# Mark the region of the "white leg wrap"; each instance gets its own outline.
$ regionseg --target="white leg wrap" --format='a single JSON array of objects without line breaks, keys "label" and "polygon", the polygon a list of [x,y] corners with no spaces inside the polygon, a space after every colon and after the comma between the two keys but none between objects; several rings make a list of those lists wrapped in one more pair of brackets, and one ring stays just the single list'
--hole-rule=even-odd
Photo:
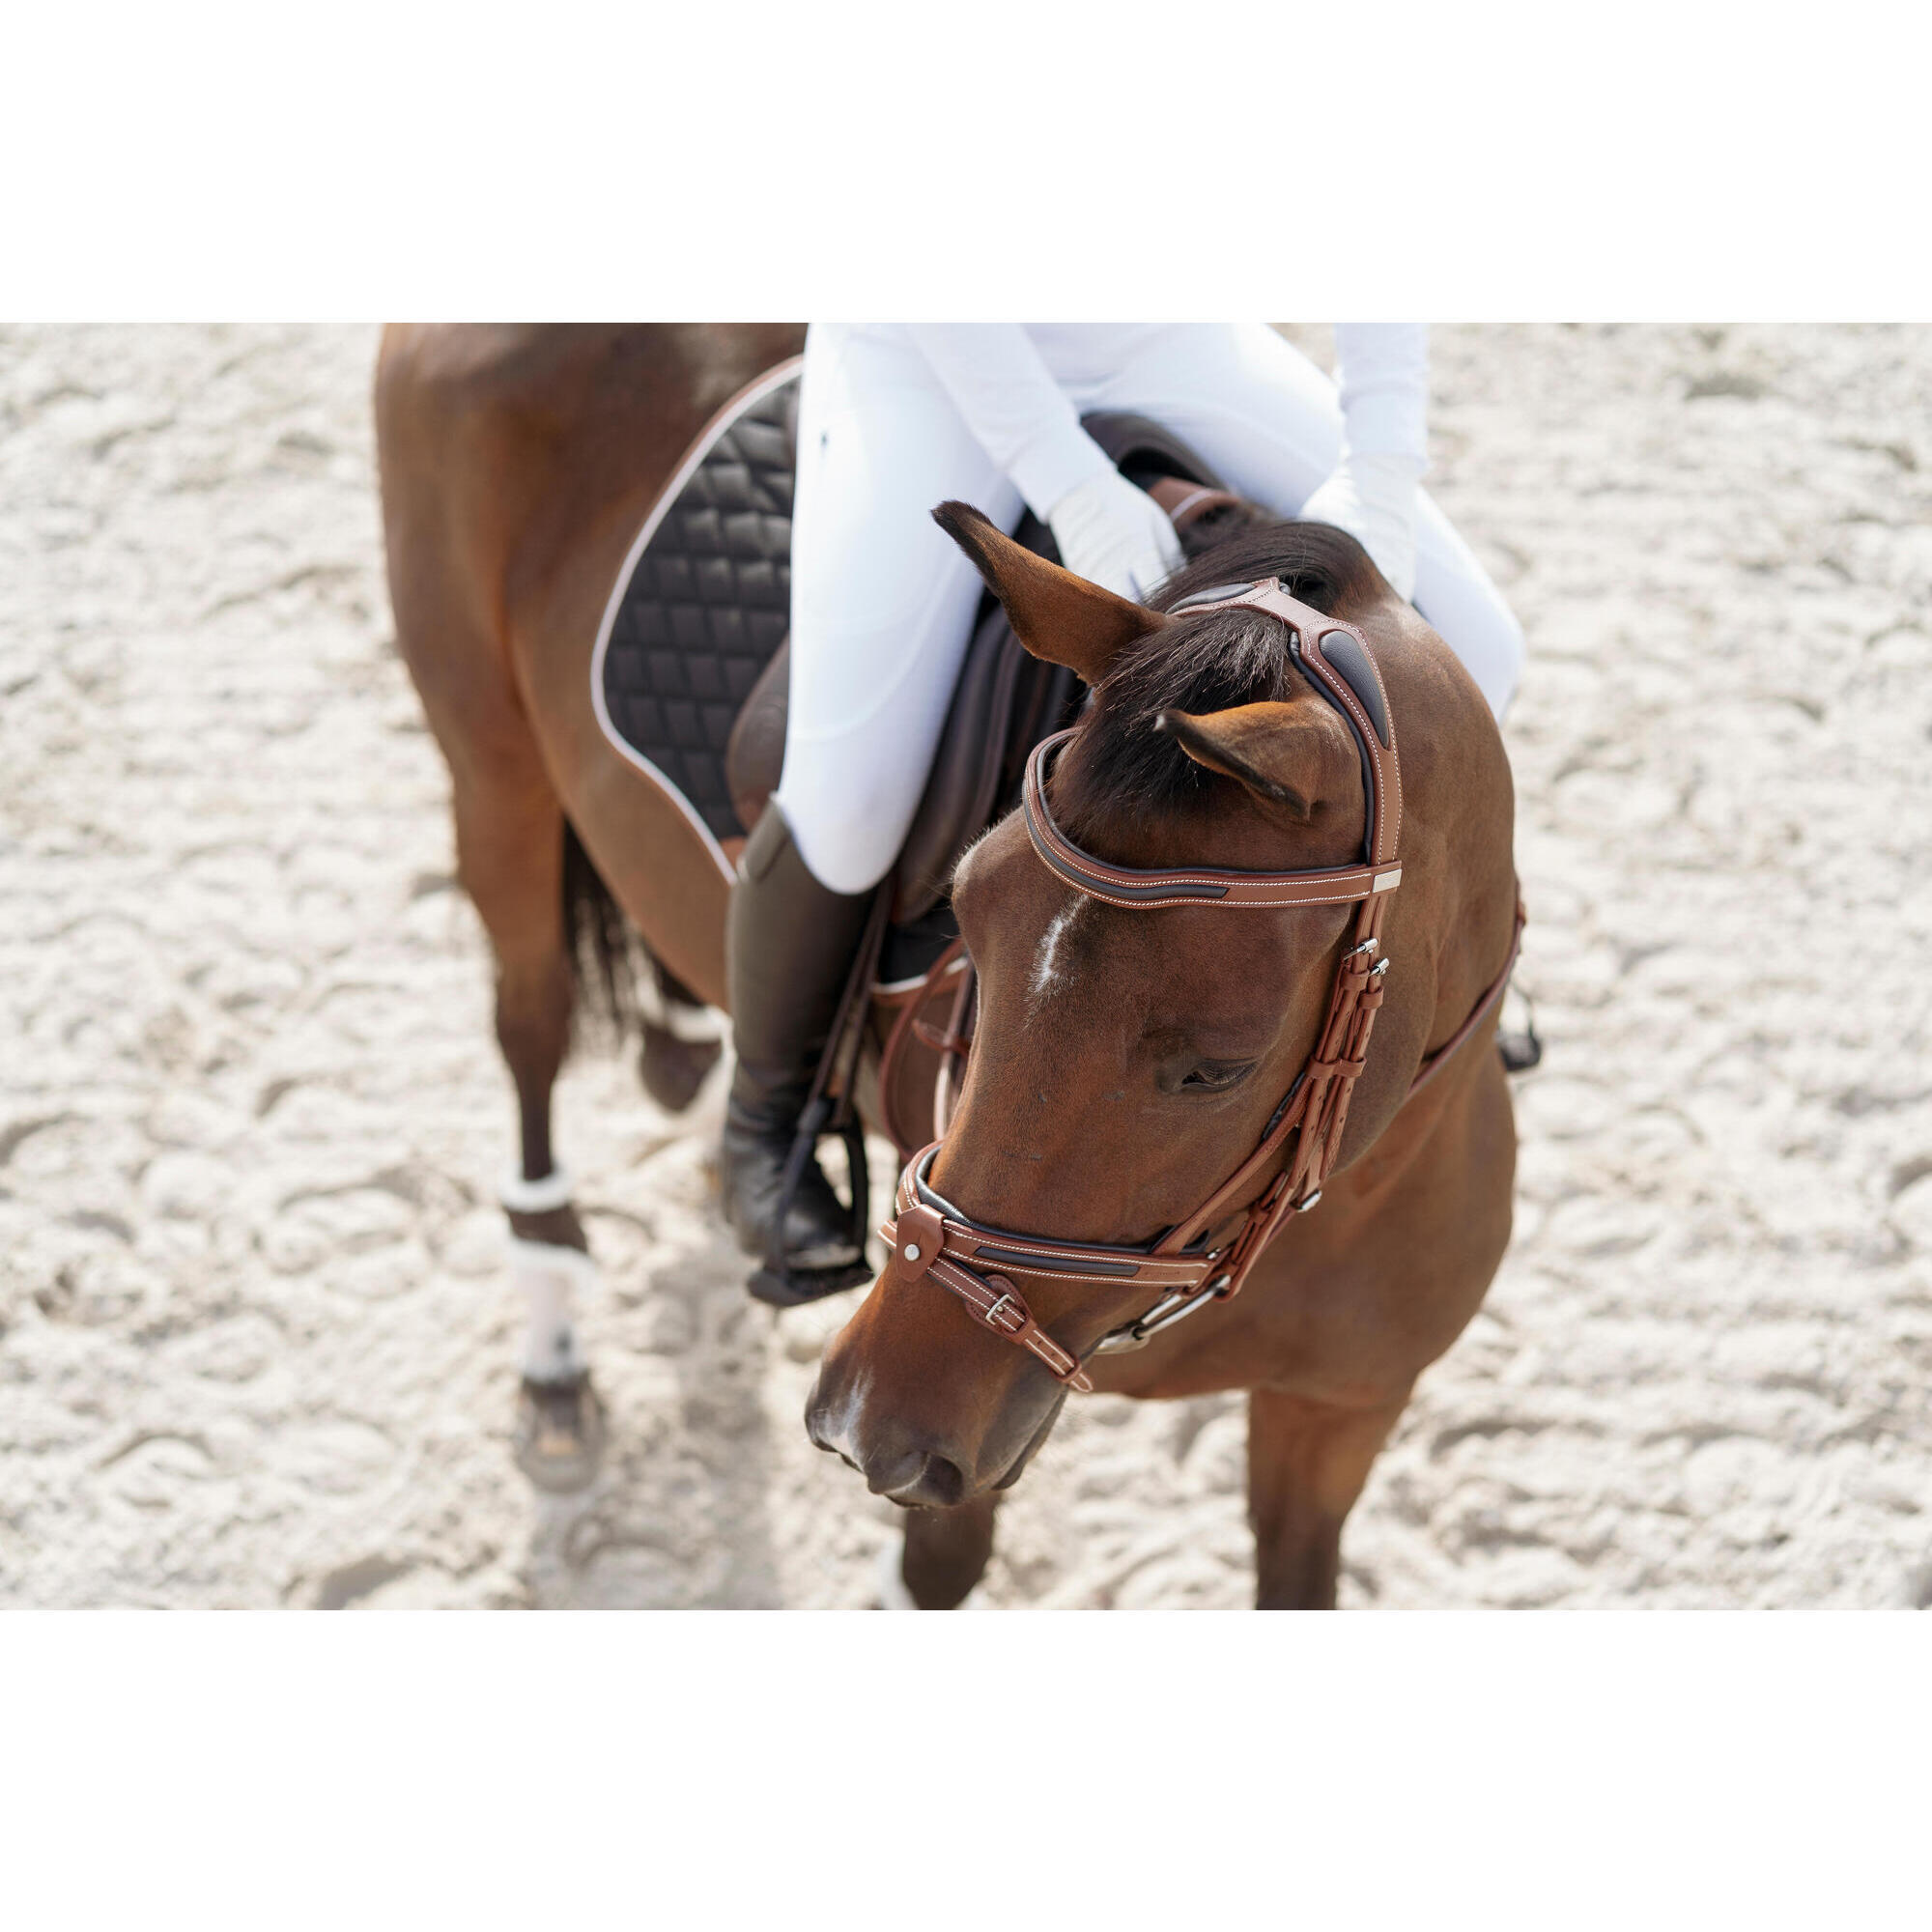
[{"label": "white leg wrap", "polygon": [[536,1180],[526,1179],[518,1170],[513,1170],[503,1180],[500,1191],[500,1204],[506,1210],[526,1213],[541,1213],[567,1207],[572,1200],[574,1180],[567,1169],[557,1163],[549,1175]]},{"label": "white leg wrap", "polygon": [[585,1366],[574,1325],[572,1300],[576,1287],[589,1288],[596,1282],[596,1267],[588,1256],[575,1248],[512,1237],[508,1244],[512,1272],[525,1299],[527,1321],[521,1372],[533,1380],[564,1380],[582,1372]]}]

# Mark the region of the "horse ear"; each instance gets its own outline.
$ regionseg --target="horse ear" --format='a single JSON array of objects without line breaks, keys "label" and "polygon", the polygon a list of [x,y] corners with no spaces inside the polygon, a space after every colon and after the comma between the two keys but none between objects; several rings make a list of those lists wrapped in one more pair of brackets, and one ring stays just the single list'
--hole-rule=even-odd
[{"label": "horse ear", "polygon": [[1154,728],[1175,739],[1186,754],[1201,766],[1231,778],[1304,821],[1313,819],[1319,807],[1333,806],[1360,795],[1360,766],[1354,740],[1333,708],[1312,693],[1285,702],[1259,702],[1203,715],[1168,710],[1156,715]]},{"label": "horse ear", "polygon": [[1034,554],[1005,535],[978,510],[960,501],[949,501],[932,510],[933,518],[969,556],[1005,608],[1020,643],[1035,657],[1071,668],[1090,685],[1100,681],[1121,649],[1165,626],[1166,616],[1130,602]]}]

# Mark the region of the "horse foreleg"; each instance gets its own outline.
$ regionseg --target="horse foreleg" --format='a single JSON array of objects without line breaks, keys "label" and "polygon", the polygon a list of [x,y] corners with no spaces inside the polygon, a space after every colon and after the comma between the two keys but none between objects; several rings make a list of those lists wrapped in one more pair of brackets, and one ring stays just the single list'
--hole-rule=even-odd
[{"label": "horse foreleg", "polygon": [[906,1513],[902,1548],[888,1545],[884,1559],[889,1567],[880,1590],[886,1607],[946,1610],[959,1607],[982,1577],[992,1551],[998,1493],[988,1493],[951,1509],[913,1509]]},{"label": "horse foreleg", "polygon": [[557,1492],[582,1488],[593,1477],[604,1444],[604,1418],[576,1335],[574,1291],[595,1279],[585,1235],[571,1199],[570,1179],[554,1156],[551,1097],[568,1047],[575,989],[566,947],[562,902],[563,816],[530,747],[528,755],[492,771],[488,784],[456,784],[456,827],[460,874],[490,937],[496,959],[496,1035],[517,1093],[519,1156],[501,1190],[510,1235],[510,1264],[526,1314],[516,1433],[516,1460],[535,1484]]},{"label": "horse foreleg", "polygon": [[1250,1391],[1248,1459],[1250,1519],[1256,1540],[1258,1608],[1332,1608],[1336,1604],[1342,1526],[1365,1483],[1374,1461],[1407,1401],[1358,1410],[1316,1403],[1264,1389]]}]

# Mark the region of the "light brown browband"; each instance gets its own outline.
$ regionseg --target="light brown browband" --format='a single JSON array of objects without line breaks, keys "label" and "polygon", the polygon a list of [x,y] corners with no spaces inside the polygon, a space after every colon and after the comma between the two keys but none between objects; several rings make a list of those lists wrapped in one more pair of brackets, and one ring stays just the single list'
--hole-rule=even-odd
[{"label": "light brown browband", "polygon": [[[1293,661],[1349,722],[1362,753],[1368,806],[1364,861],[1357,866],[1273,873],[1198,867],[1147,871],[1113,866],[1075,846],[1054,823],[1045,794],[1052,756],[1072,733],[1063,732],[1037,746],[1028,763],[1023,807],[1029,836],[1042,864],[1085,895],[1133,911],[1186,906],[1251,908],[1354,902],[1360,907],[1336,970],[1327,1012],[1313,1053],[1281,1102],[1254,1152],[1189,1216],[1146,1246],[1108,1246],[1017,1235],[972,1222],[931,1191],[924,1179],[940,1141],[919,1151],[901,1172],[894,1219],[879,1230],[893,1250],[881,1281],[930,1279],[953,1293],[983,1325],[1033,1353],[1055,1378],[1083,1392],[1093,1387],[1078,1358],[1038,1326],[1018,1281],[1137,1282],[1159,1294],[1140,1319],[1107,1334],[1089,1353],[1131,1349],[1209,1300],[1232,1296],[1290,1213],[1314,1208],[1337,1160],[1353,1086],[1361,1074],[1389,963],[1378,952],[1384,909],[1400,879],[1401,776],[1391,708],[1378,669],[1357,628],[1298,603],[1274,580],[1186,600],[1176,613],[1244,608],[1278,619],[1288,627]],[[1501,997],[1516,958],[1524,917],[1520,901],[1508,961],[1458,1032],[1423,1063],[1410,1086],[1411,1096],[1474,1032]],[[1219,1242],[1203,1245],[1238,1213],[1241,1218]],[[1293,1135],[1295,1146],[1266,1180]]]},{"label": "light brown browband", "polygon": [[1277,907],[1353,902],[1395,888],[1401,881],[1400,866],[1363,866],[1271,873],[1205,868],[1146,872],[1112,866],[1086,853],[1066,839],[1053,820],[1044,794],[1051,757],[1076,733],[1071,728],[1053,735],[1035,748],[1026,767],[1022,805],[1036,852],[1054,872],[1085,895],[1126,909],[1151,910],[1181,906]]}]

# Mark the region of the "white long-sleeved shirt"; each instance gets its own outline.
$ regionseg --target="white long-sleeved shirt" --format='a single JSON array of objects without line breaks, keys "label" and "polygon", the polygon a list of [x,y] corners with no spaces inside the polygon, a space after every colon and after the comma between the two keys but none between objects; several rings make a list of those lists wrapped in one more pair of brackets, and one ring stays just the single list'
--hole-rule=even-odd
[{"label": "white long-sleeved shirt", "polygon": [[[1083,430],[1067,389],[1098,383],[1167,330],[1160,325],[908,325],[906,330],[980,443],[1042,520],[1067,492],[1106,466],[1108,460]],[[1411,459],[1419,475],[1427,457],[1428,342],[1426,325],[1337,324],[1335,329],[1337,374],[1345,424],[1344,454],[1393,454]]]}]

